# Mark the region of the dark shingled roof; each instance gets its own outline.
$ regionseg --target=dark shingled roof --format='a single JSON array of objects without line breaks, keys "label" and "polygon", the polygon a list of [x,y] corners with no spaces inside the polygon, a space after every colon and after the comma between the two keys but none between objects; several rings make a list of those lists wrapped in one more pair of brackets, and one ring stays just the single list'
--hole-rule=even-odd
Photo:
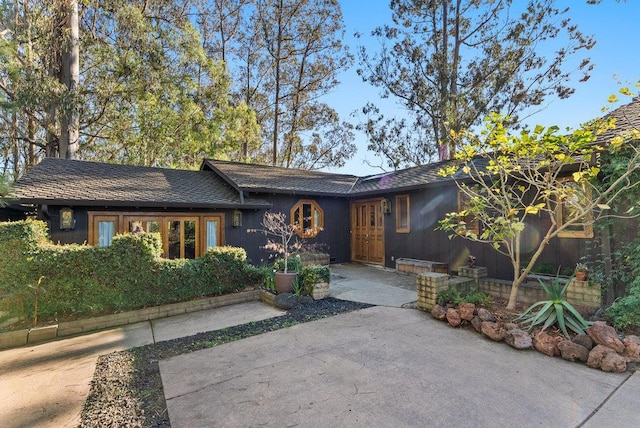
[{"label": "dark shingled roof", "polygon": [[294,169],[255,164],[249,164],[207,159],[203,162],[203,168],[209,167],[237,189],[241,191],[315,195],[347,195],[358,180],[357,176],[314,171]]},{"label": "dark shingled roof", "polygon": [[[350,196],[361,196],[388,191],[409,190],[451,181],[453,177],[442,177],[437,173],[445,166],[453,161],[444,161],[406,169],[361,177],[350,175],[282,168],[263,165],[240,163],[207,159],[203,163],[204,168],[210,168],[224,178],[231,185],[240,190],[250,192],[260,192],[315,195]],[[465,178],[456,175],[453,179]]]},{"label": "dark shingled roof", "polygon": [[599,136],[598,136],[597,141],[608,141],[621,133],[628,132],[634,130],[640,130],[640,96],[637,96],[632,99],[632,102],[624,105],[610,112],[604,116],[604,120],[612,117],[616,118],[615,127],[616,128],[608,130]]},{"label": "dark shingled roof", "polygon": [[234,207],[255,208],[270,206],[265,200],[246,200],[241,204],[239,193],[210,172],[168,169],[51,158],[45,158],[28,173],[17,181],[14,186],[14,192],[21,203],[46,204],[63,204],[93,206],[179,207],[204,208],[230,208]]},{"label": "dark shingled roof", "polygon": [[[453,180],[463,180],[469,178],[459,170],[454,176],[441,176],[439,173],[442,169],[449,165],[457,163],[457,161],[451,160],[447,160],[390,172],[367,176],[359,179],[358,183],[353,188],[350,193],[355,196],[373,194],[388,191],[402,191],[423,188],[427,186],[440,184],[450,182]],[[485,164],[486,160],[478,158],[473,162]]]}]

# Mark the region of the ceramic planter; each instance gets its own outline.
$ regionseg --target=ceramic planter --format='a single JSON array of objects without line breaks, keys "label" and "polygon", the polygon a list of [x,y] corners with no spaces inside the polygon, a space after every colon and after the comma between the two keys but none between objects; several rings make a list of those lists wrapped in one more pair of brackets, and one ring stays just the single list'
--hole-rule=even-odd
[{"label": "ceramic planter", "polygon": [[290,272],[286,273],[282,272],[274,272],[275,282],[275,287],[278,294],[285,293],[292,293],[294,290],[294,285],[297,278],[297,272]]}]

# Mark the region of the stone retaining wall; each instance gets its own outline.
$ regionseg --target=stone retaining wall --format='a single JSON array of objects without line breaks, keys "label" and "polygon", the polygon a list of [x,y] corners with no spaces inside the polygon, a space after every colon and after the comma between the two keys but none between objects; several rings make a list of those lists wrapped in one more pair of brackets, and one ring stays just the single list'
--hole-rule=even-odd
[{"label": "stone retaining wall", "polygon": [[260,300],[260,290],[252,290],[245,292],[237,293],[148,308],[67,322],[62,322],[56,325],[0,333],[0,349],[4,349],[42,342],[61,337],[86,333],[102,329],[193,312],[252,301]]},{"label": "stone retaining wall", "polygon": [[439,292],[449,288],[449,274],[428,272],[417,275],[417,282],[416,286],[417,292],[417,307],[422,310],[430,311],[436,303],[436,297]]},{"label": "stone retaining wall", "polygon": [[[430,272],[419,274],[417,278],[417,304],[420,309],[430,311],[435,304],[437,294],[451,287],[456,287],[460,291],[467,291],[472,287],[495,298],[508,300],[511,291],[512,281],[487,278],[487,270],[483,267],[470,268],[465,266],[459,269],[459,277],[451,277],[445,274]],[[581,306],[599,309],[602,305],[600,286],[591,284],[587,281],[579,281],[571,278],[565,297],[568,302],[574,306]],[[529,305],[548,298],[541,286],[537,283],[525,283],[520,286],[518,293],[518,302]]]}]

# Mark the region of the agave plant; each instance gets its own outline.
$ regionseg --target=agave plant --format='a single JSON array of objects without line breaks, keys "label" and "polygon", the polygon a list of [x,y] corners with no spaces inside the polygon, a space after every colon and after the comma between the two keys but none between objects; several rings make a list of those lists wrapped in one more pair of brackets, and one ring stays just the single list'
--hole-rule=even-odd
[{"label": "agave plant", "polygon": [[[514,320],[521,321],[530,330],[537,325],[543,325],[542,331],[551,326],[557,324],[565,337],[569,338],[569,334],[567,328],[578,334],[584,334],[586,329],[591,323],[585,320],[575,308],[563,298],[570,282],[569,280],[563,285],[558,276],[551,280],[550,284],[545,284],[542,280],[538,279],[541,286],[550,300],[536,302]],[[541,308],[537,311],[533,311],[537,308]]]}]

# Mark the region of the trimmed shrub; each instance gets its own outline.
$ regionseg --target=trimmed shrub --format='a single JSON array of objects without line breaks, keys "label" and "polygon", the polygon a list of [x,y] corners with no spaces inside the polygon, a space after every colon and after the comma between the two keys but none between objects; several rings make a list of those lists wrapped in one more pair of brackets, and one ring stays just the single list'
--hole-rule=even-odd
[{"label": "trimmed shrub", "polygon": [[246,263],[245,249],[232,247],[218,247],[211,249],[200,258],[168,260],[160,258],[162,245],[159,234],[128,234],[114,237],[112,245],[104,248],[81,245],[51,245],[47,238],[45,225],[41,222],[0,223],[0,251],[7,260],[0,268],[0,311],[4,311],[4,319],[15,316],[33,318],[35,310],[35,296],[33,287],[42,276],[38,299],[38,316],[41,320],[72,315],[114,312],[183,301],[201,297],[225,294],[259,284],[262,279],[261,272]]},{"label": "trimmed shrub", "polygon": [[[299,275],[302,271],[302,264],[299,256],[292,256],[294,255],[288,257],[287,264],[287,270],[290,272],[297,272]],[[274,268],[278,271],[284,271],[284,258],[278,258],[274,263]]]},{"label": "trimmed shrub", "polygon": [[310,265],[302,268],[301,276],[300,280],[302,284],[302,289],[304,294],[312,294],[313,290],[313,286],[316,284],[325,282],[330,283],[330,270],[329,266],[319,265]]},{"label": "trimmed shrub", "polygon": [[33,316],[33,302],[35,298],[35,287],[41,274],[33,268],[33,264],[40,251],[40,246],[49,242],[45,223],[34,221],[18,221],[20,222],[0,223],[0,254],[2,258],[0,265],[0,322],[16,317],[21,319]]}]

